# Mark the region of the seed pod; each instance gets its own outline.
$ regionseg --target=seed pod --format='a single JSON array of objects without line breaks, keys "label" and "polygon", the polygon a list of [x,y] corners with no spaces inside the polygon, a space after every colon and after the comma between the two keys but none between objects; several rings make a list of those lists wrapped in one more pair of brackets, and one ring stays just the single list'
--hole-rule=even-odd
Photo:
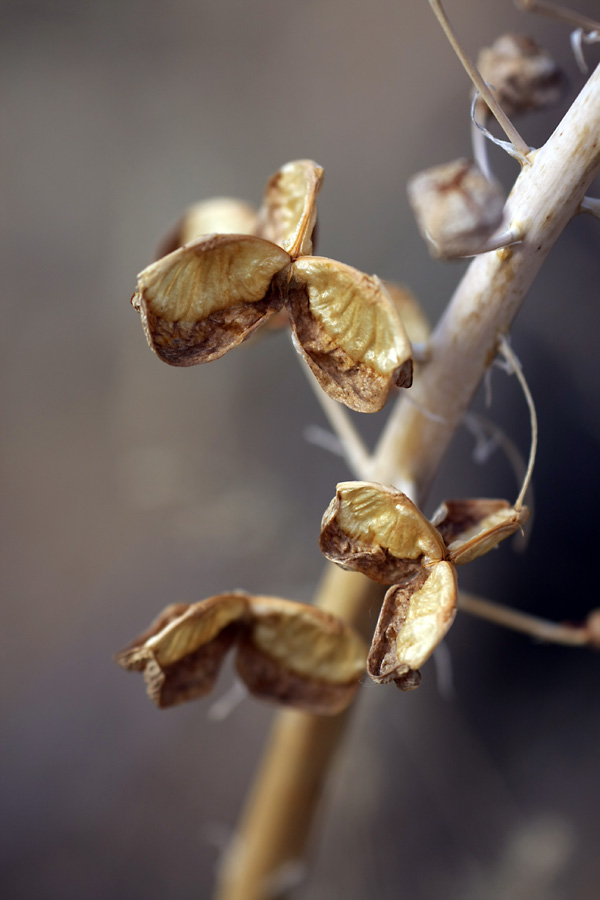
[{"label": "seed pod", "polygon": [[446,552],[442,537],[405,494],[388,487],[370,482],[345,482],[337,485],[336,496],[327,509],[322,520],[320,543],[321,552],[329,559],[347,569],[361,572],[379,584],[396,584],[418,574],[425,563],[441,560]]},{"label": "seed pod", "polygon": [[423,567],[413,579],[390,589],[386,594],[367,661],[367,673],[378,683],[396,682],[402,690],[414,689],[419,683],[418,670],[445,636],[455,617],[457,591],[455,570],[452,564],[441,560],[430,567]]},{"label": "seed pod", "polygon": [[241,637],[236,662],[237,670],[251,693],[264,699],[280,702],[315,714],[326,715],[337,714],[349,705],[358,687],[359,680],[364,674],[367,648],[357,633],[342,621],[312,606],[266,597],[252,597],[250,603],[252,616],[250,626]]},{"label": "seed pod", "polygon": [[296,346],[322,387],[332,397],[359,412],[373,412],[382,408],[392,386],[409,387],[412,382],[412,349],[404,328],[382,283],[346,265],[317,257],[306,257],[293,263],[286,298]]},{"label": "seed pod", "polygon": [[407,186],[409,202],[413,210],[420,233],[428,245],[430,254],[434,257],[448,259],[471,255],[481,251],[491,236],[503,222],[504,194],[498,182],[488,179],[474,163],[464,158],[425,170],[412,177]]},{"label": "seed pod", "polygon": [[[543,49],[527,36],[509,33],[499,37],[490,47],[481,50],[477,60],[477,66],[485,81],[492,86],[496,98],[509,117],[530,111],[547,109],[557,104],[563,97],[567,86],[565,75],[547,51]],[[477,102],[479,115],[485,115],[488,111],[485,102],[479,97]]]},{"label": "seed pod", "polygon": [[184,245],[205,236],[215,234],[256,234],[258,221],[256,211],[249,205],[233,198],[213,198],[190,206],[179,221],[162,240],[157,251],[156,259],[163,257]]},{"label": "seed pod", "polygon": [[311,160],[300,160],[286,164],[268,180],[263,202],[259,215],[258,234],[265,239],[277,244],[287,251],[293,259],[302,256],[309,256],[312,252],[312,234],[316,220],[316,199],[323,180],[323,169]]},{"label": "seed pod", "polygon": [[488,499],[446,500],[432,517],[432,522],[442,536],[448,548],[448,558],[456,565],[467,563],[490,551],[499,543],[519,530],[529,517],[527,506],[517,510],[504,500]]},{"label": "seed pod", "polygon": [[[269,180],[258,226],[259,234],[207,234],[174,250],[142,271],[131,303],[140,314],[149,345],[164,362],[180,367],[213,361],[249,337],[263,323],[271,319],[279,325],[284,306],[291,319],[295,344],[328,395],[359,412],[375,412],[382,408],[392,387],[409,387],[412,382],[412,350],[407,335],[383,283],[340,263],[310,257],[316,213],[316,198],[322,179],[322,169],[311,161],[303,160],[287,164]],[[201,223],[221,224],[226,215],[220,205],[200,204]],[[235,205],[229,210],[236,221],[241,209]],[[173,240],[177,243],[183,235],[178,233]]]},{"label": "seed pod", "polygon": [[143,671],[149,695],[159,707],[169,707],[205,695],[212,689],[225,655],[232,646],[238,645],[236,668],[252,694],[318,714],[337,714],[351,702],[365,669],[367,649],[361,637],[347,624],[314,607],[277,598],[251,596],[241,592],[215,596],[192,605],[178,604],[168,607],[143,634],[117,655],[117,662],[129,671]]},{"label": "seed pod", "polygon": [[288,254],[279,247],[258,237],[241,235],[217,235],[203,238],[177,250],[143,270],[138,277],[137,291],[131,302],[140,313],[148,343],[160,358],[172,365],[187,366],[215,360],[247,338],[264,320],[281,308],[282,301],[272,279],[291,262]]}]

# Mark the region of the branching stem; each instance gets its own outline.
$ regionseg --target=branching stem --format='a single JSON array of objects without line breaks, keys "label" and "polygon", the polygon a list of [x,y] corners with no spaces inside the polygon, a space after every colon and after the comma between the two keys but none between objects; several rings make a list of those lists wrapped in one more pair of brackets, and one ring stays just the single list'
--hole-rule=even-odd
[{"label": "branching stem", "polygon": [[461,591],[458,600],[458,609],[503,627],[518,631],[540,641],[575,646],[584,646],[590,644],[590,636],[588,628],[584,625],[580,626],[562,624],[553,622],[530,615],[474,595]]}]

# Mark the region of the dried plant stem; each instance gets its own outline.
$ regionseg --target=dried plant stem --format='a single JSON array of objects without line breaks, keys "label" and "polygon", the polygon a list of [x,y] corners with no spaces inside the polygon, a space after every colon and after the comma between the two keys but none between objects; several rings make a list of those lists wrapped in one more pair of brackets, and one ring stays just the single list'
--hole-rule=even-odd
[{"label": "dried plant stem", "polygon": [[[375,479],[387,483],[414,482],[419,499],[425,496],[448,445],[486,371],[549,250],[580,205],[588,185],[600,169],[600,66],[544,147],[530,157],[532,165],[523,168],[509,200],[509,217],[514,225],[523,229],[523,242],[512,248],[492,252],[473,260],[431,339],[431,358],[412,387],[417,403],[398,401],[377,448]],[[302,857],[312,817],[347,716],[338,721],[281,713],[236,838],[223,864],[217,900],[268,900],[267,886],[276,872]],[[329,569],[316,602],[365,629],[367,616],[377,589],[363,577]]]},{"label": "dried plant stem", "polygon": [[498,625],[527,634],[540,641],[575,646],[584,646],[590,644],[590,635],[587,626],[575,626],[556,623],[536,617],[461,591],[459,595],[458,606],[461,610]]}]

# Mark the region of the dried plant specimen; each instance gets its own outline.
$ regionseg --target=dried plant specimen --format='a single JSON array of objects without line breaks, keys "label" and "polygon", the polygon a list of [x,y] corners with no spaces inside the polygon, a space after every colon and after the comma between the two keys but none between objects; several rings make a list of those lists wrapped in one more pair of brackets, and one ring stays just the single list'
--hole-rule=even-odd
[{"label": "dried plant specimen", "polygon": [[176,705],[207,694],[213,686],[226,653],[236,647],[236,666],[240,676],[250,691],[257,696],[317,714],[337,714],[351,702],[365,669],[366,649],[364,642],[352,628],[333,616],[312,606],[281,599],[235,592],[215,596],[191,605],[177,604],[168,607],[147,630],[117,655],[117,662],[128,670],[143,671],[149,696],[161,707]]},{"label": "dried plant specimen", "polygon": [[269,180],[254,234],[215,234],[199,237],[171,252],[141,272],[132,302],[140,314],[149,345],[160,358],[171,365],[186,366],[215,360],[246,339],[264,322],[286,307],[296,346],[324,390],[335,399],[360,412],[373,412],[382,408],[392,387],[409,387],[412,382],[412,348],[395,306],[381,282],[348,266],[326,259],[312,257],[312,234],[316,219],[316,199],[322,178],[322,169],[312,162],[303,160],[287,164]]},{"label": "dried plant specimen", "polygon": [[528,517],[526,506],[516,510],[503,500],[471,500],[449,501],[441,507],[431,523],[405,494],[390,487],[368,482],[345,482],[337,486],[336,495],[323,516],[320,547],[325,557],[345,568],[361,572],[375,581],[392,586],[386,594],[368,658],[367,672],[378,684],[393,681],[403,690],[413,689],[419,682],[418,669],[444,637],[454,619],[457,595],[455,565],[468,562],[487,552],[521,527]]},{"label": "dried plant specimen", "polygon": [[420,233],[427,242],[431,256],[448,259],[476,254],[483,248],[491,236],[502,224],[505,197],[499,183],[489,178],[470,160],[458,159],[418,173],[409,180],[407,188],[409,201],[413,210]]}]

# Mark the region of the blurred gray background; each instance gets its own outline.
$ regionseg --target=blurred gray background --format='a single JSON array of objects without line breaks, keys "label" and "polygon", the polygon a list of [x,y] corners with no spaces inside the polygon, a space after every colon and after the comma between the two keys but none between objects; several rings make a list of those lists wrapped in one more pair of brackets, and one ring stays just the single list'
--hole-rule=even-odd
[{"label": "blurred gray background", "polygon": [[[273,711],[248,699],[220,724],[208,718],[214,698],[161,713],[146,699],[141,679],[119,670],[110,658],[172,600],[191,602],[234,587],[309,601],[324,565],[316,544],[321,514],[346,471],[343,461],[306,442],[306,427],[325,424],[285,333],[250,343],[209,366],[178,370],[165,366],[148,350],[129,298],[160,237],[189,202],[215,195],[238,196],[258,205],[267,176],[291,158],[314,157],[327,171],[319,205],[319,253],[411,286],[435,322],[465,266],[430,262],[408,209],[404,184],[415,171],[469,152],[468,84],[425,3],[378,0],[103,2],[0,2],[2,229],[3,510],[2,745],[2,891],[9,900],[208,899],[221,846],[234,825]],[[599,830],[600,666],[593,653],[543,646],[460,615],[446,643],[454,690],[429,662],[419,691],[406,695],[365,683],[348,743],[338,761],[312,854],[310,879],[295,893],[299,900],[390,900],[404,895],[420,900],[593,900],[600,884]],[[463,587],[550,618],[577,620],[598,603],[598,451],[599,222],[584,216],[570,225],[540,276],[514,328],[513,346],[523,362],[539,407],[541,442],[535,478],[536,519],[527,554],[518,557],[509,545],[460,572]],[[519,14],[508,0],[452,0],[448,10],[471,53],[508,29],[530,33],[555,53],[571,78],[571,98],[583,83],[570,53],[566,27]],[[499,452],[483,468],[472,461],[473,439],[460,433],[431,496],[431,509],[446,496],[515,496],[514,476]],[[527,452],[528,414],[515,382],[496,372],[490,416]],[[530,145],[542,143],[566,108],[517,121]],[[517,165],[492,150],[496,171],[509,187]],[[374,441],[386,414],[359,420],[368,441]],[[233,676],[225,671],[214,696],[223,696]],[[579,0],[580,11],[598,14],[596,0]]]}]

